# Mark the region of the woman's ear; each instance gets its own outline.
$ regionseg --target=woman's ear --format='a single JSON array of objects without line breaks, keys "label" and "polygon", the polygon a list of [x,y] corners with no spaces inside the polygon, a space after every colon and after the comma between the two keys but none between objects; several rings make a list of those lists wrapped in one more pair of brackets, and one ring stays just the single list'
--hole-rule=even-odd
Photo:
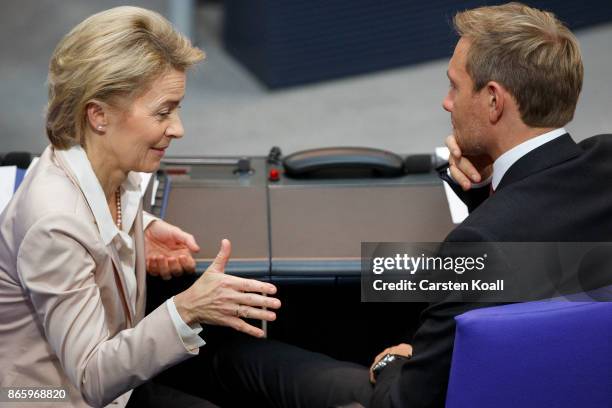
[{"label": "woman's ear", "polygon": [[108,114],[107,110],[108,106],[102,102],[95,100],[93,100],[87,103],[86,108],[87,122],[93,132],[100,134],[105,132],[108,122]]}]

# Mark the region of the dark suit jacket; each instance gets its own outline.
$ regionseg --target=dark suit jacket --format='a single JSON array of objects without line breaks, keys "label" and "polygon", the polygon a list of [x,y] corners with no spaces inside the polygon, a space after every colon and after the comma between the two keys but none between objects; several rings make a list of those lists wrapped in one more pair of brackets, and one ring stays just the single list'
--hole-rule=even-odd
[{"label": "dark suit jacket", "polygon": [[[479,203],[486,195],[474,191],[476,197],[463,194],[457,185],[452,185],[472,210],[468,218],[448,235],[447,242],[575,242],[612,241],[612,135],[598,135],[577,144],[566,134],[537,148],[521,158],[504,175],[494,195]],[[372,400],[371,407],[444,407],[455,334],[454,317],[474,308],[491,306],[491,303],[433,303],[422,313],[422,323],[413,340],[414,357],[406,362],[395,362],[380,373]]]}]

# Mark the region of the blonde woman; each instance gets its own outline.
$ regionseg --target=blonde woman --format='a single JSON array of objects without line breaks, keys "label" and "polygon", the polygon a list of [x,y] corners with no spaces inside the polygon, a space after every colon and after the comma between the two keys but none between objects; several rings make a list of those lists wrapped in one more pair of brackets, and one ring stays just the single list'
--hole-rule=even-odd
[{"label": "blonde woman", "polygon": [[[213,406],[182,393],[161,390],[147,380],[168,367],[196,355],[204,342],[199,335],[202,323],[227,326],[260,338],[264,332],[246,323],[243,318],[274,320],[275,312],[263,308],[277,309],[281,302],[270,296],[276,292],[274,285],[222,274],[230,253],[230,241],[224,240],[214,264],[190,287],[144,317],[146,269],[165,276],[195,269],[191,253],[199,248],[190,234],[142,212],[138,172],[155,172],[168,146],[184,134],[178,110],[185,91],[186,71],[205,56],[157,13],[134,7],[119,7],[93,15],[78,25],[61,40],[51,59],[49,71],[49,98],[46,129],[51,143],[25,180],[0,219],[0,386],[13,391],[27,387],[51,387],[62,390],[68,406],[169,406]],[[145,260],[145,234],[150,247]]]}]

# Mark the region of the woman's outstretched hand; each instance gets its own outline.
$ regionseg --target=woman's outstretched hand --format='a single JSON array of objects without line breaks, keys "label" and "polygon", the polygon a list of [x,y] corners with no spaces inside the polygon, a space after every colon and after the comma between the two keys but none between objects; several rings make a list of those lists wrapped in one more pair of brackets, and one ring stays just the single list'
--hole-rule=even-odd
[{"label": "woman's outstretched hand", "polygon": [[229,240],[222,239],[220,251],[213,262],[199,279],[188,289],[173,298],[178,312],[187,324],[198,323],[227,326],[256,337],[263,337],[264,333],[262,329],[247,323],[244,319],[253,319],[271,321],[276,320],[276,312],[267,309],[278,309],[281,305],[280,300],[266,295],[274,295],[278,289],[272,284],[224,274],[225,268],[231,253],[231,244]]}]

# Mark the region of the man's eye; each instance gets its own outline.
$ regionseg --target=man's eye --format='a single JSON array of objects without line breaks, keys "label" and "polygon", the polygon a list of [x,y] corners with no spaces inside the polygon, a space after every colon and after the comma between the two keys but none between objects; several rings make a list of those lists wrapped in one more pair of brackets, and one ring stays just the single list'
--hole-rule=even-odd
[{"label": "man's eye", "polygon": [[162,111],[164,112],[159,112],[157,115],[161,117],[165,117],[169,115],[171,113],[168,111]]}]

